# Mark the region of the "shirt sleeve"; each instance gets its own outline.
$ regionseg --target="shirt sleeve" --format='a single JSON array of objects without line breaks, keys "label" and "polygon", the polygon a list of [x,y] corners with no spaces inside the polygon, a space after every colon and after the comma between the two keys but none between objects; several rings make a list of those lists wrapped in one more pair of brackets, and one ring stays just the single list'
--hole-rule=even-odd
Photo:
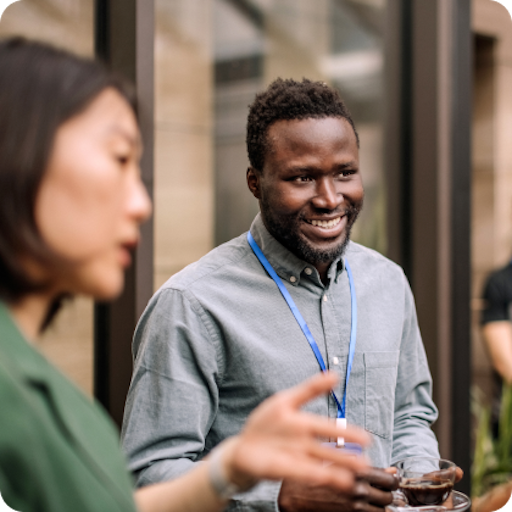
[{"label": "shirt sleeve", "polygon": [[509,309],[510,302],[505,289],[505,285],[502,275],[494,273],[489,278],[484,288],[483,298],[484,300],[484,308],[482,311],[481,321],[482,325],[492,322],[510,320]]},{"label": "shirt sleeve", "polygon": [[[218,383],[222,378],[222,360],[220,353],[218,334],[194,297],[180,290],[167,289],[160,292],[151,300],[136,329],[134,340],[135,363],[133,376],[127,398],[122,433],[123,448],[128,457],[129,467],[136,477],[136,485],[140,487],[176,478],[193,468],[207,452],[205,448],[207,435],[217,414],[219,399]],[[277,501],[280,489],[280,482],[262,481],[249,492],[235,496],[226,510],[250,512],[262,510],[278,512]]]},{"label": "shirt sleeve", "polygon": [[215,417],[218,406],[218,386],[219,370],[216,351],[211,339],[211,335],[197,307],[181,290],[165,289],[155,295],[141,318],[135,332],[134,341],[135,362],[133,375],[127,398],[122,431],[122,444],[128,457],[130,470],[135,474],[138,487],[175,478],[190,469],[200,459],[205,447],[205,439]]},{"label": "shirt sleeve", "polygon": [[438,444],[431,426],[437,418],[437,409],[432,399],[432,381],[425,352],[418,325],[413,296],[408,283],[406,283],[406,291],[403,327],[396,389],[392,460],[392,465],[404,458],[412,456],[424,456],[439,457]]}]

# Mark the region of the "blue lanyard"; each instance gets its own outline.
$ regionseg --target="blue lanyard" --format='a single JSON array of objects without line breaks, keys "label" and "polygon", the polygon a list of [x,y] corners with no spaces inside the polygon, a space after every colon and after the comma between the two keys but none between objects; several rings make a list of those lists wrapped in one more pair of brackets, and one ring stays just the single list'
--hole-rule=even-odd
[{"label": "blue lanyard", "polygon": [[[250,246],[262,265],[278,287],[311,347],[322,371],[326,371],[327,369],[318,346],[311,333],[308,326],[294,302],[290,294],[284,284],[267,259],[249,231],[247,234],[247,239]],[[352,273],[348,261],[345,259],[345,265],[348,277],[351,297],[351,329],[349,349],[349,354],[347,366],[345,388],[342,402],[340,403],[334,392],[331,392],[338,409],[338,418],[346,418],[346,400],[348,385],[353,363],[356,342],[357,322],[357,306],[354,283]]]}]

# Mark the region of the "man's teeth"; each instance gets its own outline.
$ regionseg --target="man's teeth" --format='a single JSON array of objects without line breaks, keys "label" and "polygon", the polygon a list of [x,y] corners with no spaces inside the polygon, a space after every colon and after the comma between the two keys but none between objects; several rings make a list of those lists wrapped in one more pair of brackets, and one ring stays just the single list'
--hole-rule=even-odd
[{"label": "man's teeth", "polygon": [[330,229],[336,226],[341,221],[341,217],[331,220],[327,221],[315,220],[310,221],[310,223],[314,226],[316,226],[321,227],[326,229]]}]

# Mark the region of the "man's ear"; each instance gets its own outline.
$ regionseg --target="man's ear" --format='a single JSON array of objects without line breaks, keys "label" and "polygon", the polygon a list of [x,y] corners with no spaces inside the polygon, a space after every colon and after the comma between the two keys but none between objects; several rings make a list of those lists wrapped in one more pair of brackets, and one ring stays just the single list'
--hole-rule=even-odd
[{"label": "man's ear", "polygon": [[252,167],[248,167],[246,175],[248,188],[254,196],[256,198],[259,200],[261,198],[260,191],[260,183],[261,173]]}]

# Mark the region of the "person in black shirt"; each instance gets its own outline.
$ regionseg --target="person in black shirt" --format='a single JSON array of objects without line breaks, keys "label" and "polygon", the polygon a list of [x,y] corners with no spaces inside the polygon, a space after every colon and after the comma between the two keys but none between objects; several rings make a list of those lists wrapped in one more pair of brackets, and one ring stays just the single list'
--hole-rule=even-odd
[{"label": "person in black shirt", "polygon": [[481,320],[482,326],[482,333],[489,352],[494,369],[505,382],[512,383],[512,319],[511,315],[512,299],[512,261],[506,266],[492,273],[488,279],[484,289],[484,307]]},{"label": "person in black shirt", "polygon": [[494,369],[492,411],[491,418],[493,434],[497,437],[499,420],[502,383],[512,384],[512,267],[512,260],[504,267],[493,272],[489,277],[484,288],[484,306],[481,319],[483,337]]}]

